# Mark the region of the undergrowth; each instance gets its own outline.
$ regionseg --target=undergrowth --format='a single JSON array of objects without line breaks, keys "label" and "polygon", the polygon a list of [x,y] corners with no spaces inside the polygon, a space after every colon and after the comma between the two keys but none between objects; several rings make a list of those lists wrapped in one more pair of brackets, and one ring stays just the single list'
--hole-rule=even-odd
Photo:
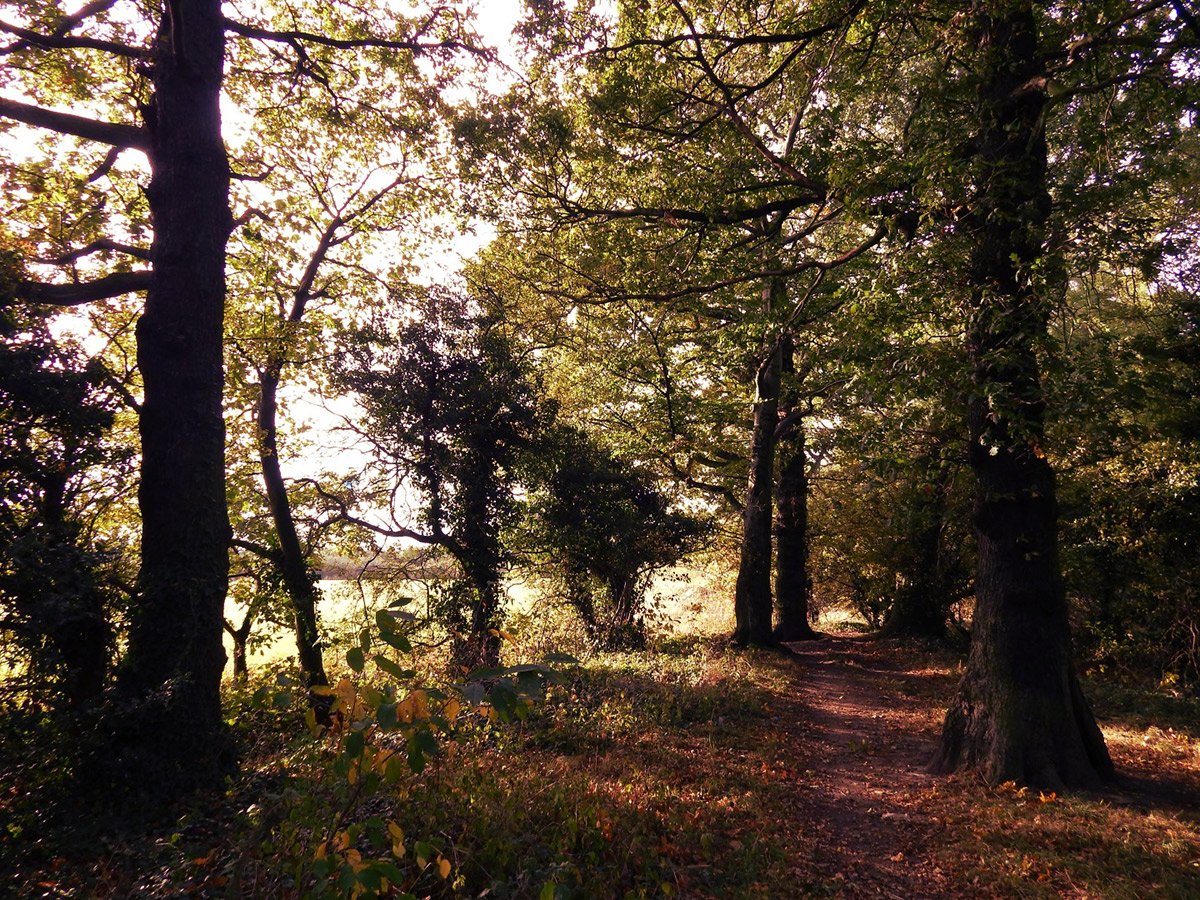
[{"label": "undergrowth", "polygon": [[[242,748],[242,774],[224,794],[168,812],[152,828],[123,826],[116,801],[109,809],[43,814],[33,786],[63,799],[62,771],[37,753],[6,769],[0,890],[33,897],[116,896],[294,897],[342,896],[539,898],[811,896],[853,894],[854,886],[825,872],[815,835],[823,827],[796,798],[814,772],[778,719],[795,689],[796,663],[771,654],[734,652],[712,639],[686,638],[659,642],[647,652],[601,654],[557,669],[535,704],[518,698],[503,716],[461,694],[401,685],[358,653],[335,692],[348,715],[340,731],[314,734],[289,686],[294,675],[281,666],[227,692],[226,717]],[[932,856],[959,896],[1200,897],[1200,855],[1195,818],[1154,806],[1133,807],[1116,795],[1046,796],[1009,786],[986,790],[968,777],[934,781],[907,799],[914,811],[941,826]],[[1194,787],[1200,774],[1192,701],[1094,683],[1089,685],[1122,771],[1174,772]],[[872,651],[908,663],[906,671],[925,673],[901,694],[932,717],[954,685],[951,666],[912,663],[921,651],[888,641]],[[381,706],[403,707],[418,695],[427,706],[428,739],[406,726],[378,727]],[[20,759],[22,734],[37,740],[37,719],[7,717],[0,729],[0,748],[7,759]],[[890,678],[887,665],[871,677]]]}]

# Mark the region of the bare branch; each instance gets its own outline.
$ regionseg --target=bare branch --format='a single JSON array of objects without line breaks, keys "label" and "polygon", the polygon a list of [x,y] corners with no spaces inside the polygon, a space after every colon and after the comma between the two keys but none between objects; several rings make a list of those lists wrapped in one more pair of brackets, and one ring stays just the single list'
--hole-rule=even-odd
[{"label": "bare branch", "polygon": [[22,282],[17,291],[18,298],[31,303],[70,307],[77,306],[99,300],[108,299],[126,294],[147,290],[151,286],[152,272],[145,270],[114,273],[90,282],[71,284],[51,284],[29,281]]},{"label": "bare branch", "polygon": [[0,98],[0,116],[34,126],[118,147],[147,151],[149,147],[149,136],[141,127],[115,123],[103,122],[5,98]]},{"label": "bare branch", "polygon": [[72,264],[81,258],[95,253],[108,251],[125,254],[147,262],[151,261],[151,254],[149,249],[120,243],[106,238],[100,238],[83,247],[71,251],[58,257],[40,260],[42,262],[54,265],[64,266]]},{"label": "bare branch", "polygon": [[423,534],[410,529],[398,526],[390,528],[373,523],[359,517],[350,512],[348,503],[342,498],[326,490],[316,480],[309,478],[299,478],[296,483],[310,484],[320,497],[332,503],[337,509],[332,518],[320,524],[323,528],[337,522],[342,522],[358,526],[385,537],[404,538],[415,540],[422,543],[444,546],[454,555],[461,551],[461,547],[452,537],[440,532],[433,534]]}]

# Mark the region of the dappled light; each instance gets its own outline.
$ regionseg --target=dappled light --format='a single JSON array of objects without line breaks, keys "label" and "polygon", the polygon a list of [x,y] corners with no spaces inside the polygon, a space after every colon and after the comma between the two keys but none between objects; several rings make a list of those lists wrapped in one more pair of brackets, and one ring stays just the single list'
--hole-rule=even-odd
[{"label": "dappled light", "polygon": [[1200,897],[1200,11],[1193,0],[982,0],[714,2],[710,0],[352,0],[24,0],[0,4],[0,891],[21,897],[448,898]]}]

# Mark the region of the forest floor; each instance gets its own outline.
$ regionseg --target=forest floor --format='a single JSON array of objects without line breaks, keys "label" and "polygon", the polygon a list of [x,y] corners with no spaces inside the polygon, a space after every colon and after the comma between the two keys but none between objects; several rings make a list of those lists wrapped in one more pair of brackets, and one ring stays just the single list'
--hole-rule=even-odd
[{"label": "forest floor", "polygon": [[254,897],[312,895],[316,836],[328,833],[331,821],[363,823],[357,846],[369,858],[371,822],[396,822],[413,848],[434,846],[449,875],[411,851],[390,861],[411,896],[440,898],[777,897],[1027,897],[1200,898],[1200,701],[1093,680],[1086,683],[1122,779],[1104,792],[1059,797],[1006,785],[990,789],[971,776],[937,777],[924,773],[962,666],[960,654],[944,648],[847,634],[793,645],[793,655],[733,651],[717,638],[671,638],[650,652],[601,655],[585,662],[523,722],[465,731],[419,775],[370,796],[329,775],[318,746],[305,745],[295,712],[248,705],[248,693],[231,695],[231,719],[247,748],[242,777],[223,797],[171,812],[151,834],[99,822],[74,832],[30,814],[0,839],[0,892],[32,897],[139,896]]},{"label": "forest floor", "polygon": [[1197,897],[1200,887],[1200,721],[1156,725],[1120,709],[1111,693],[1100,694],[1107,741],[1122,778],[1107,791],[1064,798],[1007,786],[992,790],[968,776],[940,778],[924,772],[939,735],[944,708],[957,680],[957,663],[943,652],[914,650],[911,644],[840,636],[794,645],[796,669],[790,679],[795,690],[792,701],[778,710],[777,727],[785,731],[805,776],[795,783],[794,819],[808,830],[802,871],[810,886],[836,895],[899,898],[984,896]]}]

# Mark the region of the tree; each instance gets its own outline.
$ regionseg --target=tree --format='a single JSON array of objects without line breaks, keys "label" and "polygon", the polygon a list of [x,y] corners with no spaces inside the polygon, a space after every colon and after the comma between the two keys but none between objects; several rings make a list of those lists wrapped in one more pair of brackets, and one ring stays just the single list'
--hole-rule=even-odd
[{"label": "tree", "polygon": [[[590,20],[578,11],[561,22],[538,16],[528,31],[546,44],[534,70],[541,76],[495,115],[521,151],[522,166],[500,167],[494,178],[523,196],[522,212],[562,237],[561,245],[539,238],[531,254],[555,271],[544,291],[570,302],[570,316],[586,305],[648,309],[651,321],[664,314],[690,318],[705,343],[722,341],[728,354],[722,384],[736,379],[753,421],[742,426],[746,446],[730,461],[696,449],[672,467],[689,482],[729,496],[729,486],[711,483],[746,465],[745,500],[733,503],[743,517],[743,549],[735,600],[738,641],[772,645],[771,540],[773,467],[782,345],[830,311],[831,293],[813,294],[808,278],[849,263],[877,246],[888,229],[843,223],[846,194],[825,177],[830,155],[819,140],[829,134],[816,96],[824,89],[824,56],[851,39],[862,6],[783,6],[763,16],[745,7],[676,3],[619,5],[614,19]],[[571,78],[555,78],[564,36],[582,29],[597,48],[587,50]],[[674,457],[692,448],[673,446],[691,430],[682,415],[668,437]],[[698,477],[695,471],[714,460],[715,478]],[[677,349],[668,346],[661,354],[668,372]]]},{"label": "tree", "polygon": [[591,639],[605,649],[642,648],[645,644],[644,602],[646,590],[654,573],[677,562],[705,531],[698,519],[669,509],[667,497],[657,489],[647,474],[616,458],[581,429],[560,425],[533,447],[537,475],[528,500],[530,562],[536,572],[557,571],[562,582],[567,600],[578,612]]},{"label": "tree", "polygon": [[93,707],[107,685],[114,636],[110,614],[114,592],[103,570],[102,556],[88,538],[82,517],[88,513],[83,495],[88,470],[107,462],[100,440],[113,423],[115,405],[99,366],[86,364],[77,351],[54,342],[45,316],[14,303],[13,294],[24,277],[19,261],[7,252],[0,262],[0,443],[0,479],[5,499],[0,518],[0,627],[16,645],[5,648],[18,670],[25,670],[25,694],[39,703],[79,715]]},{"label": "tree", "polygon": [[[228,34],[282,51],[270,55],[292,85],[311,79],[333,91],[332,55],[363,52],[389,57],[465,50],[461,20],[450,10],[411,18],[368,14],[361,5],[327,11],[313,27],[296,11],[264,7],[257,23],[226,19],[218,0],[169,1],[160,12],[127,22],[109,14],[116,0],[98,0],[67,16],[56,2],[32,10],[20,24],[0,24],[14,40],[2,50],[17,85],[29,100],[0,100],[0,117],[113,148],[74,188],[87,193],[91,182],[113,174],[122,151],[142,151],[151,165],[144,212],[131,200],[127,218],[97,212],[88,225],[116,225],[118,230],[52,259],[78,276],[77,261],[119,255],[124,262],[91,268],[85,281],[24,281],[18,294],[27,302],[71,306],[146,290],[145,306],[136,328],[138,369],[144,396],[139,407],[141,564],[118,685],[118,702],[109,718],[114,748],[97,756],[114,779],[136,772],[141,785],[168,794],[215,782],[230,760],[220,716],[221,616],[227,584],[230,528],[225,506],[222,341],[227,240],[234,223],[229,200],[230,166],[221,129],[220,104]],[[97,119],[58,111],[52,107],[71,89],[108,104]],[[153,236],[149,248],[119,239],[121,226],[133,237],[143,236],[148,220]],[[271,64],[240,70],[253,75],[272,72]],[[148,268],[128,268],[129,258],[150,264]],[[54,59],[53,66],[29,64],[29,59]],[[276,12],[281,28],[270,28]]]},{"label": "tree", "polygon": [[[475,312],[464,298],[430,288],[414,320],[393,330],[380,320],[352,335],[343,346],[338,379],[362,404],[366,428],[361,432],[374,451],[380,497],[394,524],[373,529],[386,536],[410,539],[444,548],[457,561],[462,575],[442,588],[433,613],[453,638],[452,661],[461,667],[495,666],[499,661],[503,590],[500,576],[512,557],[501,536],[516,514],[514,492],[520,455],[544,424],[539,392],[526,360],[517,353],[499,322],[485,313]],[[417,529],[409,527],[403,503],[408,483],[423,501]],[[343,505],[344,520],[366,525],[366,519],[350,514]]]},{"label": "tree", "polygon": [[963,766],[978,769],[989,782],[1015,781],[1051,788],[1092,785],[1113,775],[1113,765],[1070,661],[1066,598],[1059,569],[1054,476],[1043,448],[1045,405],[1035,345],[1045,335],[1052,296],[1042,274],[1049,261],[1043,244],[1052,203],[1047,189],[1046,94],[1036,81],[1043,74],[1039,23],[1031,3],[981,5],[972,12],[971,31],[978,62],[976,165],[977,204],[969,224],[971,301],[968,346],[976,391],[969,408],[969,459],[977,479],[974,522],[979,554],[970,658],[954,704],[946,715],[941,746],[930,768],[941,773]]}]

